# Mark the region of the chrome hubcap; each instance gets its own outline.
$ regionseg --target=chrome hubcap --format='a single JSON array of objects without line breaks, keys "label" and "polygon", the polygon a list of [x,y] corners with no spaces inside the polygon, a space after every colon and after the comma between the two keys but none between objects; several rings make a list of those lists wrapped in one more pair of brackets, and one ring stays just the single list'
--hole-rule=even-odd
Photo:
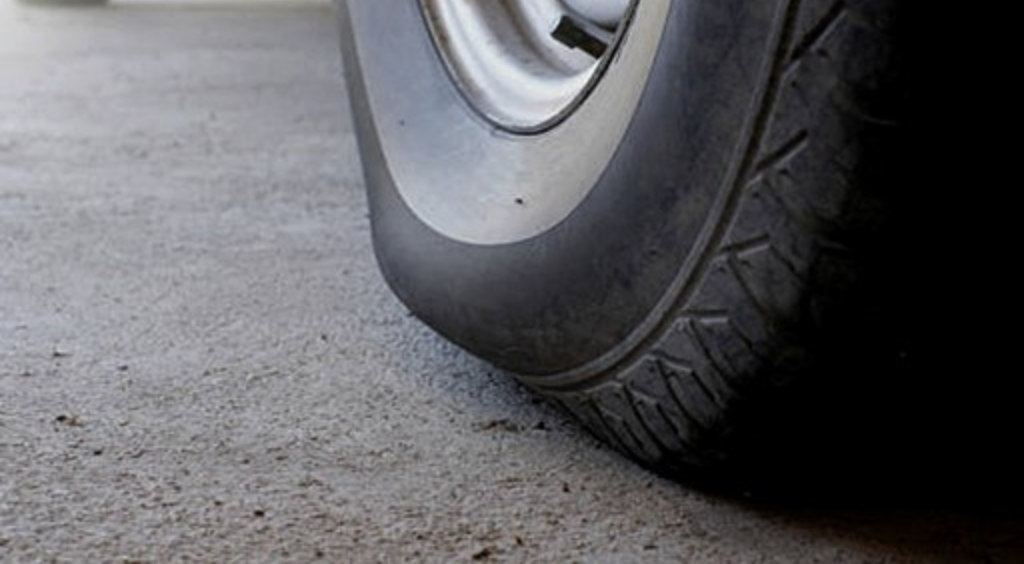
[{"label": "chrome hubcap", "polygon": [[546,130],[572,112],[599,78],[627,23],[635,0],[420,0],[437,48],[464,96],[476,111],[500,127],[514,132],[528,133]]}]

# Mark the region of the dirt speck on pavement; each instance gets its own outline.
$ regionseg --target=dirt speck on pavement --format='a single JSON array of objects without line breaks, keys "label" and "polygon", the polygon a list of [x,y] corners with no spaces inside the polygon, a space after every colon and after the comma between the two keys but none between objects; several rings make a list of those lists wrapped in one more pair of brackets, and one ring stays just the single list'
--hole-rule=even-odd
[{"label": "dirt speck on pavement", "polygon": [[344,90],[332,8],[323,2],[134,1],[75,8],[1,1],[0,6],[0,562],[402,562],[1011,562],[1021,555],[1021,524],[1013,519],[914,512],[850,512],[766,510],[709,496],[658,478],[600,446],[561,413],[436,337],[410,317],[386,289],[373,262],[363,187]]}]

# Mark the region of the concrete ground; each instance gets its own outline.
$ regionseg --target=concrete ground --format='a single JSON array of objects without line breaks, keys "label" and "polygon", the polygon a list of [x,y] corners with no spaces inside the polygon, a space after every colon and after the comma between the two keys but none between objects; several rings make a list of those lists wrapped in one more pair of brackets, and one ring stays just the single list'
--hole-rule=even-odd
[{"label": "concrete ground", "polygon": [[384,286],[372,259],[362,182],[348,114],[332,10],[327,3],[133,1],[77,8],[0,2],[0,562],[303,562],[496,561],[523,562],[1024,562],[1022,521],[1002,514],[903,509],[874,504],[860,509],[773,505],[722,499],[653,476],[596,443],[570,420],[481,363],[446,344],[410,317]]}]

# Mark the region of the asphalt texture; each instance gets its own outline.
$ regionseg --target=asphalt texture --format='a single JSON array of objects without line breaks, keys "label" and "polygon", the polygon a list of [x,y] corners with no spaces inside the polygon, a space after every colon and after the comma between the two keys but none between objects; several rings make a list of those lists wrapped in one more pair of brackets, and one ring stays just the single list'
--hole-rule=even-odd
[{"label": "asphalt texture", "polygon": [[348,110],[332,7],[324,2],[126,2],[77,6],[0,2],[0,562],[471,562],[1024,562],[1022,520],[1004,513],[890,505],[882,498],[856,506],[723,496],[657,477],[600,445],[567,417],[485,365],[442,341],[410,316],[389,292],[374,265],[361,173]]}]

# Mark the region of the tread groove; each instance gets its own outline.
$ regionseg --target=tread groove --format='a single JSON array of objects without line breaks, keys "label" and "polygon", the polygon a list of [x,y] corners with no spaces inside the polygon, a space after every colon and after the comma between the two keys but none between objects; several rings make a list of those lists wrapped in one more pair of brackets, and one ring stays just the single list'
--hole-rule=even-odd
[{"label": "tread groove", "polygon": [[[737,259],[734,258],[727,261],[728,267],[743,294],[748,300],[761,318],[766,321],[771,318],[770,313],[762,303],[746,278],[741,272]],[[766,247],[770,250],[770,246]]]},{"label": "tread groove", "polygon": [[[692,379],[700,391],[703,393],[710,403],[720,408],[724,407],[719,400],[719,399],[708,386],[696,369],[689,369],[684,373]],[[701,343],[697,342],[697,337],[692,337],[698,347],[702,347]],[[691,334],[696,332],[692,324],[691,323]],[[714,367],[713,359],[708,358]],[[707,356],[706,350],[704,355]],[[719,370],[716,366],[715,370]],[[680,372],[680,376],[684,375]]]},{"label": "tread groove", "polygon": [[612,443],[613,448],[616,448],[621,451],[636,456],[632,449],[628,447],[612,426],[607,420],[603,408],[591,398],[585,401],[585,405],[589,408],[593,415],[593,421],[597,422],[601,429],[600,434],[604,436],[607,442]]},{"label": "tread groove", "polygon": [[724,322],[728,319],[729,315],[728,311],[715,309],[703,310],[696,309],[694,310],[687,310],[684,314],[685,318],[689,320],[707,323],[720,323]]},{"label": "tread groove", "polygon": [[688,445],[684,439],[683,431],[677,424],[668,414],[664,406],[659,402],[654,404],[655,410],[659,416],[673,432],[673,435],[679,439],[680,450],[684,452],[689,453]]},{"label": "tread groove", "polygon": [[[735,374],[731,367],[724,367],[715,356],[712,352],[702,336],[700,330],[696,324],[691,324],[691,332],[694,341],[710,365],[719,375],[719,379],[728,390],[730,395],[737,396],[736,391],[731,381],[735,378]],[[710,394],[710,390],[697,371],[693,371],[694,381],[707,393],[714,399],[713,403],[723,408],[726,407],[712,394]]]},{"label": "tread groove", "polygon": [[754,168],[754,172],[747,183],[748,190],[762,181],[766,173],[786,164],[802,152],[809,144],[809,133],[805,130],[800,130],[789,139],[782,143],[780,147],[763,157]]},{"label": "tread groove", "polygon": [[[730,322],[730,326],[733,332],[748,351],[752,357],[761,361],[767,360],[762,354],[757,351],[754,342],[742,331],[734,324]],[[762,312],[762,317],[767,319],[767,318]]]},{"label": "tread groove", "polygon": [[710,429],[706,426],[690,413],[689,409],[685,407],[681,397],[681,392],[677,388],[679,384],[677,378],[665,376],[666,386],[668,388],[669,394],[683,418],[690,422],[695,428],[706,432]]},{"label": "tread groove", "polygon": [[797,66],[802,59],[832,33],[839,25],[847,9],[844,0],[839,0],[833,4],[815,26],[796,42],[789,57],[789,68]]},{"label": "tread groove", "polygon": [[[632,426],[627,423],[624,419],[618,418],[621,422],[621,428],[629,438],[633,446],[626,452],[630,452],[635,458],[642,460],[649,460],[650,458],[645,448],[644,443],[636,433]],[[615,415],[610,413],[605,412],[605,415]],[[627,441],[621,441],[624,443]]]},{"label": "tread groove", "polygon": [[726,259],[732,256],[736,256],[741,257],[757,253],[771,248],[771,237],[767,234],[763,234],[746,240],[724,245],[719,252],[720,257]]},{"label": "tread groove", "polygon": [[694,369],[690,363],[673,355],[662,349],[652,349],[648,356],[651,361],[655,362],[659,369],[664,365],[669,367],[679,372],[685,373],[692,372]]},{"label": "tread groove", "polygon": [[[624,386],[623,393],[640,427],[645,433],[653,445],[658,451],[657,458],[662,458],[665,454],[675,450],[663,442],[658,433],[651,428],[640,408],[641,399],[639,394],[628,387]],[[647,404],[657,406],[657,402],[651,399]]]}]

